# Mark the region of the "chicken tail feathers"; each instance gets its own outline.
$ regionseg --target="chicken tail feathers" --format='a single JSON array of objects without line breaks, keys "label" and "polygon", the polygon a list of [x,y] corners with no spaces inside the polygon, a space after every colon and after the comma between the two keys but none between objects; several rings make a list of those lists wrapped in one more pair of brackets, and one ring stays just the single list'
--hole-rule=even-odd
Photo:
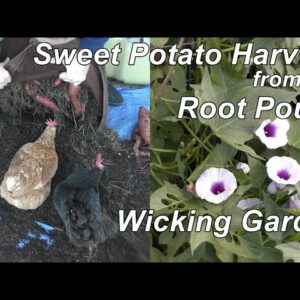
[{"label": "chicken tail feathers", "polygon": [[58,212],[60,217],[64,223],[67,235],[72,243],[78,247],[90,247],[93,243],[93,245],[104,242],[116,233],[118,228],[117,224],[112,220],[107,212],[101,209],[98,191],[92,188],[84,190],[80,188],[76,189],[65,184],[61,184],[55,189],[54,196],[54,205]]}]

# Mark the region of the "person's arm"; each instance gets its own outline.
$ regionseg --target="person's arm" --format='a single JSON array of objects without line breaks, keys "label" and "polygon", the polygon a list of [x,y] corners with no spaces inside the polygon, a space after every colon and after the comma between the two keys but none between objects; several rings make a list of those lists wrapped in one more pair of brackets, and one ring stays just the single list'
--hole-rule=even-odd
[{"label": "person's arm", "polygon": [[59,76],[59,78],[66,82],[68,82],[76,86],[79,85],[86,80],[86,77],[89,70],[90,64],[84,66],[78,63],[77,58],[74,58],[70,65],[65,65],[66,69],[66,72],[62,72]]},{"label": "person's arm", "polygon": [[[84,66],[78,63],[77,58],[74,58],[70,65],[65,65],[67,71],[60,73],[59,78],[66,82],[68,82],[76,86],[79,85],[86,80],[86,77],[89,70],[90,65]],[[40,42],[46,42],[54,46],[60,44],[68,43],[69,42],[75,39],[76,38],[70,37],[68,38],[35,38]]]},{"label": "person's arm", "polygon": [[4,62],[0,63],[0,89],[3,89],[7,84],[11,82],[11,77],[9,73],[4,67],[9,60],[9,58],[7,58]]}]

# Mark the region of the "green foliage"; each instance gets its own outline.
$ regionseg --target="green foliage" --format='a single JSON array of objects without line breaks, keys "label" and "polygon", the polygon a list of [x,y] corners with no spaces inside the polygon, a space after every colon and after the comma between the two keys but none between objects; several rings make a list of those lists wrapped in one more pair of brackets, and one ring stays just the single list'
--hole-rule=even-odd
[{"label": "green foliage", "polygon": [[221,144],[217,144],[215,147],[208,155],[204,160],[193,172],[188,179],[190,181],[195,181],[201,174],[206,169],[210,167],[225,167],[230,160],[234,157],[237,152],[234,148],[224,143]]},{"label": "green foliage", "polygon": [[152,45],[157,48],[161,48],[168,42],[169,38],[151,38],[151,45]]},{"label": "green foliage", "polygon": [[[200,105],[208,101],[213,102],[218,108],[222,102],[229,101],[237,107],[238,102],[245,97],[247,102],[247,105],[244,110],[246,117],[245,119],[239,119],[236,114],[231,118],[227,120],[216,116],[210,119],[203,119],[200,115],[199,118],[202,123],[209,126],[216,136],[237,149],[247,153],[257,158],[260,158],[252,148],[244,143],[253,138],[255,130],[259,127],[261,120],[254,118],[256,110],[257,101],[259,97],[267,95],[276,99],[277,103],[284,101],[293,101],[298,93],[281,89],[276,89],[268,87],[259,87],[253,88],[252,80],[245,79],[233,72],[230,64],[224,64],[211,67],[211,73],[205,68],[201,85],[194,86],[196,96],[200,101]],[[262,119],[274,119],[274,111],[267,111],[262,114]]]},{"label": "green foliage", "polygon": [[298,242],[289,242],[291,243],[278,244],[275,248],[279,249],[283,254],[283,257],[284,261],[288,261],[291,260],[295,262],[300,262],[300,243]]},{"label": "green foliage", "polygon": [[299,120],[295,120],[291,122],[290,123],[290,129],[288,133],[289,145],[290,145],[298,149],[300,149],[300,129],[299,131],[300,126],[300,122]]},{"label": "green foliage", "polygon": [[[272,196],[265,193],[270,180],[267,175],[265,164],[268,159],[275,155],[284,155],[293,157],[300,163],[300,134],[298,120],[290,119],[289,141],[288,145],[276,150],[266,149],[254,133],[264,119],[274,119],[274,112],[264,112],[261,119],[253,119],[257,101],[259,96],[270,96],[275,98],[276,102],[289,101],[296,102],[298,88],[272,88],[267,86],[253,88],[253,80],[245,78],[248,71],[241,60],[238,65],[232,66],[230,62],[235,42],[244,42],[235,38],[196,38],[197,46],[204,43],[206,48],[219,48],[222,52],[222,62],[215,66],[204,65],[192,70],[196,81],[189,87],[186,80],[187,68],[178,65],[174,67],[168,83],[162,88],[163,81],[169,70],[169,66],[152,67],[151,76],[151,149],[150,179],[151,191],[150,207],[155,210],[155,217],[162,215],[172,216],[176,208],[181,214],[188,215],[191,209],[196,210],[196,215],[210,215],[214,220],[220,215],[233,216],[228,236],[224,238],[216,238],[212,231],[190,232],[152,232],[151,261],[170,262],[180,261],[189,262],[277,262],[290,260],[299,261],[299,250],[300,233],[295,233],[290,225],[285,232],[265,232],[263,227],[261,231],[250,233],[245,231],[241,226],[244,212],[236,206],[241,199],[258,198],[263,200],[263,204],[258,206],[265,218],[270,215],[300,215],[300,210],[282,207],[288,198],[286,192],[282,191]],[[238,183],[238,189],[226,200],[217,206],[195,196],[187,191],[187,183],[196,181],[201,174],[210,167],[224,167],[234,173]],[[200,105],[207,101],[213,102],[217,108],[225,101],[229,101],[236,105],[242,98],[246,97],[245,119],[239,119],[235,113],[232,118],[225,120],[217,116],[210,119],[199,118],[191,119],[187,116],[180,120],[177,117],[181,96],[195,96],[199,98]],[[264,74],[297,74],[299,66],[296,62],[286,68],[281,57],[275,65],[260,68]],[[254,50],[260,48],[272,49],[280,46],[285,40],[277,38],[257,38],[246,41],[254,43]],[[237,162],[249,163],[250,171],[247,175],[235,168]],[[158,91],[164,90],[158,98]],[[300,186],[296,185],[297,191],[300,191]],[[241,46],[245,50],[246,43]]]},{"label": "green foliage", "polygon": [[258,160],[248,155],[248,161],[250,169],[250,181],[253,186],[260,189],[263,185],[267,176],[265,165]]}]

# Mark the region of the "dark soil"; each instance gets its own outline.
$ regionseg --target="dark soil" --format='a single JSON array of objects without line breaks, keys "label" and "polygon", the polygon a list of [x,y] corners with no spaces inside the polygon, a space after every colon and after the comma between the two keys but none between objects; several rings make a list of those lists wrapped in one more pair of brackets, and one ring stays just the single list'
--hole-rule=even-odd
[{"label": "dark soil", "polygon": [[[144,170],[139,168],[147,165],[149,161],[145,158],[136,157],[132,152],[132,141],[120,141],[115,133],[110,129],[104,127],[97,132],[98,122],[95,113],[96,109],[92,99],[89,99],[84,117],[79,121],[70,120],[60,113],[55,115],[59,122],[59,127],[56,139],[56,148],[59,158],[59,166],[55,177],[52,182],[52,189],[68,175],[75,170],[84,167],[90,167],[98,152],[102,153],[105,159],[105,171],[99,186],[101,193],[101,204],[103,211],[104,219],[111,220],[118,226],[119,213],[120,209],[127,211],[134,209],[139,213],[143,209],[149,209],[149,172],[148,167]],[[148,261],[150,244],[149,234],[143,231],[145,223],[137,234],[130,231],[111,233],[108,238],[91,251],[85,248],[78,248],[71,244],[64,232],[64,226],[53,205],[52,193],[43,205],[34,211],[26,211],[20,210],[8,204],[4,199],[0,198],[0,262],[123,262]],[[46,126],[44,122],[46,118],[54,115],[36,104],[32,109],[21,105],[23,100],[17,97],[22,97],[22,87],[13,85],[0,92],[0,147],[1,151],[0,168],[0,180],[2,180],[12,158],[18,149],[27,142],[31,142],[37,139]],[[47,233],[43,228],[39,227],[36,221],[44,223],[56,228],[52,231]],[[111,224],[104,221],[103,226],[107,226],[106,232],[110,233]],[[14,106],[12,101],[17,101],[18,105]],[[65,86],[60,89],[65,94]],[[14,93],[18,88],[18,96]],[[66,109],[70,109],[69,105],[65,105]],[[23,243],[23,247],[17,246]]]}]

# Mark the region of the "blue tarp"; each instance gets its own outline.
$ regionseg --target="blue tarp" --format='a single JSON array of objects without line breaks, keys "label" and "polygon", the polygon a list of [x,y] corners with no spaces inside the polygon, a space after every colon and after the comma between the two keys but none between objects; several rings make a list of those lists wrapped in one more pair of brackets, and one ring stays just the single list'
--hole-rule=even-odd
[{"label": "blue tarp", "polygon": [[[139,107],[143,106],[150,110],[150,85],[144,86],[131,88],[120,85],[114,84],[116,88],[122,95],[124,99],[124,103],[120,106],[109,106],[107,118],[107,126],[115,130],[119,135],[120,139],[124,140],[127,139],[131,139],[132,131],[136,125],[138,120],[138,115]],[[93,53],[98,49],[103,48],[108,38],[85,37],[87,38],[81,38],[80,43],[80,48],[86,48],[91,49]]]},{"label": "blue tarp", "polygon": [[89,49],[94,53],[99,49],[104,47],[104,45],[108,40],[110,38],[99,38],[91,37],[87,37],[85,38],[81,38],[80,41],[80,47],[84,49]]},{"label": "blue tarp", "polygon": [[132,132],[138,121],[138,115],[139,107],[143,106],[150,110],[150,87],[149,85],[138,87],[131,88],[119,85],[113,85],[122,95],[124,99],[122,106],[109,106],[107,118],[106,122],[108,127],[114,129],[122,140],[131,139]]}]

